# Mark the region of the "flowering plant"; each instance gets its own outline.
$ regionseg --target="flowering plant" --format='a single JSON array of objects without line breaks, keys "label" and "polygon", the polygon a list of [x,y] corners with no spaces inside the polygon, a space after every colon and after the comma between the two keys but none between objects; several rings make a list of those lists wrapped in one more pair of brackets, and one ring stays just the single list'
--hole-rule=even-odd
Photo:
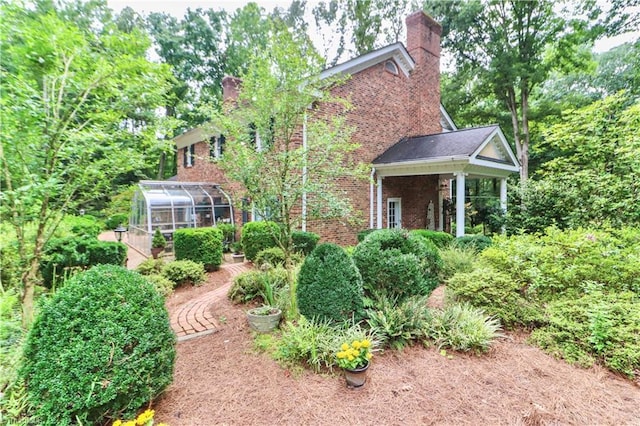
[{"label": "flowering plant", "polygon": [[371,342],[367,338],[362,340],[354,340],[351,344],[343,343],[340,348],[341,350],[336,353],[337,364],[342,368],[351,370],[363,367],[368,364],[369,360],[372,358],[371,347]]},{"label": "flowering plant", "polygon": [[[153,418],[156,411],[148,409],[143,412],[134,420],[123,421],[119,419],[113,422],[112,426],[154,426],[154,420]],[[156,426],[168,426],[164,423],[160,423]]]}]

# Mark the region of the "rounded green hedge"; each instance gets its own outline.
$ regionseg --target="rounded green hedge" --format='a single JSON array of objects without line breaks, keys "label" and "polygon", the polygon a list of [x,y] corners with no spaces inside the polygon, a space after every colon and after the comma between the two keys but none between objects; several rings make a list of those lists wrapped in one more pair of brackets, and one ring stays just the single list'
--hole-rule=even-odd
[{"label": "rounded green hedge", "polygon": [[363,317],[363,293],[361,276],[352,260],[341,247],[330,243],[325,243],[317,246],[305,259],[299,272],[296,293],[300,313],[309,319],[327,320],[337,322],[348,320],[355,316],[356,321]]},{"label": "rounded green hedge", "polygon": [[205,228],[187,228],[179,229],[174,232],[174,252],[176,260],[189,260],[203,264],[206,271],[213,271],[218,269],[222,263],[223,249],[223,233],[220,229],[211,227]]},{"label": "rounded green hedge", "polygon": [[259,221],[255,222],[250,222],[243,225],[241,235],[242,246],[247,260],[254,261],[258,253],[259,252],[265,249],[278,246],[275,236],[279,235],[280,229],[276,223],[267,221]]},{"label": "rounded green hedge", "polygon": [[293,231],[291,237],[292,237],[293,245],[295,251],[302,254],[306,256],[311,253],[316,246],[320,238],[318,234],[310,232],[300,231]]},{"label": "rounded green hedge", "polygon": [[137,410],[158,395],[171,383],[175,357],[175,337],[169,325],[169,318],[162,298],[144,277],[119,266],[101,265],[72,277],[42,308],[26,341],[21,375],[25,380],[29,400],[35,408],[44,425],[101,424],[116,418],[134,417]]},{"label": "rounded green hedge", "polygon": [[434,243],[438,248],[442,249],[447,247],[454,241],[454,236],[446,232],[436,231],[423,229],[419,229],[410,231],[411,234],[417,235],[427,239]]},{"label": "rounded green hedge", "polygon": [[385,295],[397,297],[400,302],[405,298],[414,295],[429,295],[438,284],[438,273],[443,264],[435,245],[425,238],[411,234],[404,230],[384,229],[371,233],[360,243],[356,247],[353,254],[353,259],[362,276],[365,290],[372,295]]}]

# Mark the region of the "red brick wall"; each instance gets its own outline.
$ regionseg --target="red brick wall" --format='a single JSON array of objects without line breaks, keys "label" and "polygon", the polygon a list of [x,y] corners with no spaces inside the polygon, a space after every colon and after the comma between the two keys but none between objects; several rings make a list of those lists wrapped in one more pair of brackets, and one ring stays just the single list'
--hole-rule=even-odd
[{"label": "red brick wall", "polygon": [[[417,64],[410,76],[405,76],[400,69],[398,76],[386,71],[383,62],[353,75],[347,82],[333,89],[333,94],[350,100],[353,107],[347,114],[347,122],[356,129],[351,139],[361,146],[354,155],[362,162],[368,164],[390,147],[406,136],[416,136],[441,132],[440,119],[440,83],[439,78],[440,26],[420,12],[407,17],[408,32],[407,49]],[[437,176],[385,178],[383,182],[383,215],[386,228],[386,206],[388,197],[402,197],[403,226],[407,228],[424,228],[426,224],[427,205],[430,198],[434,202],[436,222],[438,217]],[[342,244],[356,244],[356,232],[369,227],[370,196],[369,181],[343,178],[339,183],[340,187],[351,200],[356,213],[351,217],[322,222],[309,222],[307,229],[320,234],[323,241],[330,241]],[[194,167],[186,169],[182,166],[182,152],[179,153],[178,180],[218,182],[224,190],[235,195],[234,201],[238,204],[239,186],[227,181],[217,166],[208,162],[208,144],[202,143],[196,145],[196,162]],[[320,104],[315,111],[320,115],[335,113],[337,106]],[[236,208],[236,223],[240,223],[240,210]]]}]

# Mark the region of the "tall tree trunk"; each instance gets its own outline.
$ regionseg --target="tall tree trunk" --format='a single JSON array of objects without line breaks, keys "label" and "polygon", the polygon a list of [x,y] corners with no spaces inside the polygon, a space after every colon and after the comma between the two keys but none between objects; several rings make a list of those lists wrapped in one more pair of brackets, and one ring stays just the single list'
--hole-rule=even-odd
[{"label": "tall tree trunk", "polygon": [[526,177],[523,178],[523,171],[526,167],[525,165],[528,160],[528,151],[525,155],[524,147],[520,135],[520,129],[518,111],[518,104],[516,100],[515,90],[512,86],[507,89],[507,105],[510,111],[515,144],[516,150],[516,154],[521,163],[520,173],[521,183],[522,185],[526,181]]},{"label": "tall tree trunk", "polygon": [[523,140],[521,141],[522,147],[520,156],[521,166],[520,176],[522,185],[526,184],[528,177],[529,146],[530,139],[528,123],[528,95],[529,95],[526,82],[524,82],[521,89],[521,116]]}]

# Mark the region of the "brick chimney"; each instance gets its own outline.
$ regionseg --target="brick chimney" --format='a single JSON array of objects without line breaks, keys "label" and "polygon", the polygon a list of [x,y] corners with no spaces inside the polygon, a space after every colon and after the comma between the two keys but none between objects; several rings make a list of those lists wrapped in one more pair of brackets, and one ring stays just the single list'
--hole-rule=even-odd
[{"label": "brick chimney", "polygon": [[237,100],[241,83],[241,79],[227,75],[223,77],[222,81],[223,95],[223,104],[229,101],[233,102]]},{"label": "brick chimney", "polygon": [[441,132],[440,115],[440,40],[442,29],[441,25],[420,10],[406,17],[407,33],[407,50],[416,63],[416,67],[411,76],[413,97],[419,100],[415,106],[415,116],[417,120],[415,127],[411,130],[412,136],[432,134]]},{"label": "brick chimney", "polygon": [[406,18],[407,34],[407,50],[414,58],[420,54],[419,49],[432,55],[438,58],[440,57],[440,38],[442,30],[441,25],[423,12],[419,11],[412,14]]}]

